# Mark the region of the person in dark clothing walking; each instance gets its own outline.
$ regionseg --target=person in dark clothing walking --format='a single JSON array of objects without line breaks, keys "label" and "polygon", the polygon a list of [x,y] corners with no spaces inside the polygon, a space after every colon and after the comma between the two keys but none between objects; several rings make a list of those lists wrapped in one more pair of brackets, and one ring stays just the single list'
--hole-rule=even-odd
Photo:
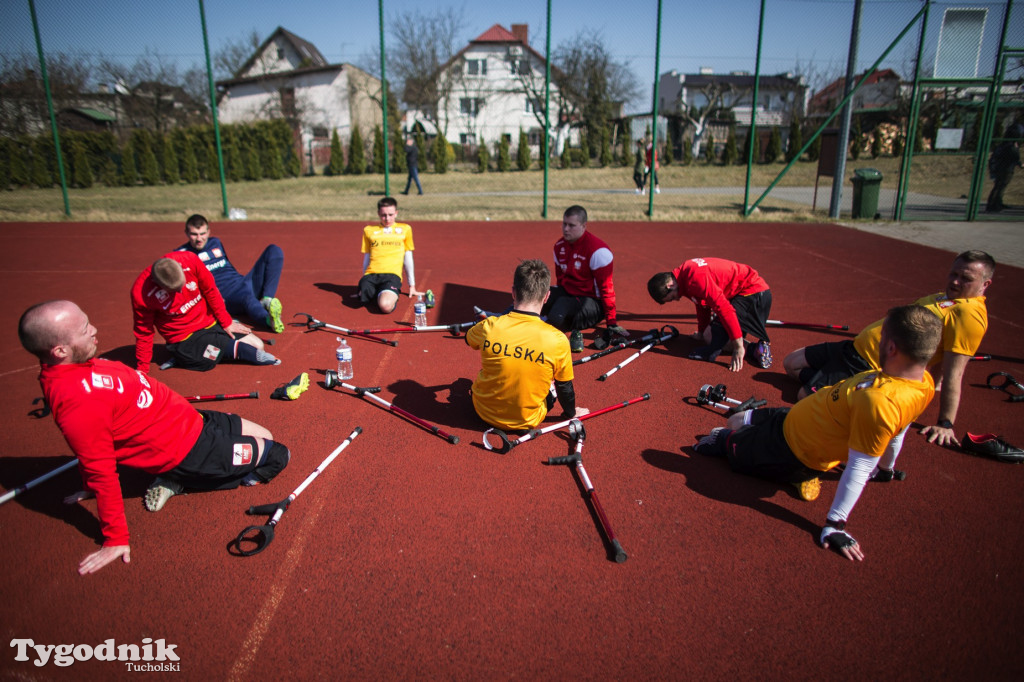
[{"label": "person in dark clothing walking", "polygon": [[1014,173],[1015,169],[1022,166],[1020,156],[1019,146],[1021,139],[1024,135],[1024,127],[1020,124],[1013,124],[1006,132],[1007,139],[995,148],[989,160],[989,169],[993,182],[993,187],[988,197],[986,209],[990,212],[997,212],[1006,207],[1003,201],[1003,195]]},{"label": "person in dark clothing walking", "polygon": [[424,193],[418,176],[418,158],[419,154],[418,149],[413,138],[410,136],[406,138],[405,150],[408,170],[407,186],[401,194],[408,195],[411,184],[415,182],[420,196]]}]

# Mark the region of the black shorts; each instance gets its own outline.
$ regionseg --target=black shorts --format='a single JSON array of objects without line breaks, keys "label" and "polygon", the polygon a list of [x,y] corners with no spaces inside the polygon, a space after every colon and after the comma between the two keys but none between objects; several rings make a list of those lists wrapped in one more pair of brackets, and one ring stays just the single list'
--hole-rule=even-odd
[{"label": "black shorts", "polygon": [[212,369],[220,362],[233,357],[234,351],[235,338],[223,329],[218,322],[210,327],[195,332],[181,342],[166,345],[166,349],[175,357],[175,365],[179,368],[198,371],[208,371]]},{"label": "black shorts", "polygon": [[[759,340],[771,343],[766,328],[766,322],[770,315],[772,300],[771,289],[754,294],[737,296],[729,300],[734,309],[743,335],[749,335]],[[729,341],[728,335],[720,320],[716,316],[711,325],[711,341],[709,345],[713,348],[720,349]]]},{"label": "black shorts", "polygon": [[592,297],[570,295],[561,287],[551,287],[549,299],[542,309],[542,314],[548,323],[562,331],[574,331],[592,328],[598,324],[605,317],[604,306],[599,299]]},{"label": "black shorts", "polygon": [[835,384],[851,376],[870,369],[870,365],[856,350],[852,339],[835,342],[827,342],[806,347],[804,353],[808,367],[800,371],[800,380],[807,392],[811,393]]},{"label": "black shorts", "polygon": [[213,411],[200,410],[203,420],[203,427],[199,438],[181,463],[171,470],[161,475],[177,482],[188,488],[203,490],[218,490],[236,488],[245,477],[256,469],[259,462],[259,452],[256,440],[250,436],[242,435],[242,420],[238,415]]},{"label": "black shorts", "polygon": [[784,437],[783,424],[790,408],[763,408],[752,411],[750,425],[742,427],[729,435],[726,447],[730,467],[736,472],[780,483],[798,483],[818,477],[821,473],[806,467],[793,453]]},{"label": "black shorts", "polygon": [[396,295],[400,295],[402,282],[401,278],[393,274],[366,274],[358,282],[360,300],[364,305],[376,301],[379,294],[385,291],[393,291]]}]

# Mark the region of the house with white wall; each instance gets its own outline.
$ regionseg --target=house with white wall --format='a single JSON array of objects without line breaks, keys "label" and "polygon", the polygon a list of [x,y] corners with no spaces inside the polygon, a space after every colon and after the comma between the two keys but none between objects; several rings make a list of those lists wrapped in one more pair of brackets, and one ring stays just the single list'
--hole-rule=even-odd
[{"label": "house with white wall", "polygon": [[283,118],[291,124],[305,172],[320,170],[329,160],[329,147],[332,134],[336,130],[343,145],[347,146],[354,128],[358,127],[365,141],[372,141],[373,128],[382,124],[381,108],[376,99],[380,94],[380,80],[350,64],[330,64],[313,44],[278,26],[231,79],[217,81],[219,122],[227,124]]},{"label": "house with white wall", "polygon": [[[444,65],[439,80],[439,127],[450,143],[458,142],[471,151],[482,141],[492,146],[504,136],[508,137],[515,149],[520,129],[527,133],[533,156],[538,157],[544,128],[544,86],[546,63],[544,56],[529,46],[527,24],[512,24],[510,30],[497,23],[473,40]],[[556,128],[554,97],[552,93],[549,119],[553,136]],[[550,91],[557,92],[553,83]]]}]

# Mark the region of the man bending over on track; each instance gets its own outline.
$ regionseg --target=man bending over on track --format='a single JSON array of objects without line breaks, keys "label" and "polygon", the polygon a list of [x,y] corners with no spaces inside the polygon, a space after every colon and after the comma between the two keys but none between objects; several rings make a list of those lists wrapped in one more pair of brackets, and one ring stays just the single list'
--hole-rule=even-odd
[{"label": "man bending over on track", "polygon": [[[686,261],[673,271],[655,274],[648,282],[648,290],[651,297],[660,304],[686,297],[695,303],[698,327],[695,337],[706,343],[689,355],[691,359],[712,361],[721,353],[731,353],[730,370],[736,372],[742,369],[744,359],[763,369],[771,368],[772,362],[770,340],[765,326],[771,310],[772,294],[765,280],[750,266],[719,258],[694,258]],[[756,339],[747,345],[744,339],[748,333]]]},{"label": "man bending over on track", "polygon": [[[945,291],[920,298],[915,303],[928,309],[941,320],[943,327],[942,342],[928,364],[940,394],[940,405],[937,425],[922,428],[921,432],[928,440],[942,446],[959,443],[955,436],[953,426],[959,406],[962,377],[967,364],[976,352],[987,329],[987,311],[984,294],[991,283],[996,264],[992,256],[983,251],[971,250],[957,255],[948,276]],[[881,319],[863,330],[855,339],[814,345],[795,350],[784,359],[784,367],[789,376],[801,382],[800,398],[861,371],[880,368],[878,345],[882,323]]]},{"label": "man bending over on track", "polygon": [[194,214],[186,220],[185,232],[189,241],[178,248],[177,251],[189,251],[197,255],[213,275],[228,312],[235,317],[245,315],[253,321],[264,322],[276,333],[283,333],[282,306],[276,295],[283,267],[284,258],[282,249],[273,243],[266,247],[250,271],[243,277],[230,262],[223,245],[217,237],[211,237],[209,223],[203,215]]},{"label": "man bending over on track", "polygon": [[822,546],[829,546],[851,560],[862,560],[864,555],[858,542],[844,530],[847,519],[869,479],[887,482],[894,477],[893,467],[910,423],[927,407],[934,394],[934,382],[926,366],[943,334],[940,319],[921,306],[911,305],[891,309],[883,322],[879,347],[882,369],[860,373],[795,404],[792,408],[765,408],[737,413],[729,418],[729,426],[716,428],[694,446],[698,453],[726,457],[733,471],[777,482],[796,484],[803,499],[816,500],[820,490],[819,474],[846,463],[820,538]]},{"label": "man bending over on track", "polygon": [[378,201],[377,208],[379,220],[379,225],[368,225],[363,228],[362,240],[363,266],[364,274],[359,281],[359,298],[364,305],[375,300],[381,313],[390,313],[395,309],[401,291],[402,281],[401,277],[403,265],[409,282],[409,296],[414,297],[423,294],[415,288],[415,280],[413,252],[414,248],[412,228],[408,224],[396,222],[397,212],[397,201],[391,197],[384,197]]},{"label": "man bending over on track", "polygon": [[540,312],[550,294],[550,272],[542,260],[525,260],[516,268],[512,287],[513,307],[512,312],[486,318],[466,332],[466,344],[481,352],[482,367],[472,387],[472,398],[475,412],[487,423],[508,433],[524,432],[537,427],[544,420],[555,399],[550,392],[553,381],[555,394],[567,419],[588,414],[588,409],[576,406],[573,384],[573,369],[568,341],[565,335],[540,318]]},{"label": "man bending over on track", "polygon": [[565,210],[562,223],[562,237],[554,244],[554,260],[556,271],[556,284],[542,312],[550,325],[570,334],[571,353],[583,352],[582,330],[594,327],[604,318],[608,327],[594,345],[599,350],[608,345],[613,334],[620,337],[627,337],[629,332],[617,324],[616,299],[613,281],[613,254],[605,242],[587,231],[587,212],[582,206],[574,205]]},{"label": "man bending over on track", "polygon": [[227,357],[258,365],[280,364],[279,360],[265,351],[263,342],[251,332],[249,327],[230,318],[212,275],[194,253],[175,251],[158,260],[139,275],[131,289],[137,365],[138,370],[148,374],[152,353],[154,329],[164,337],[178,367],[207,372]]},{"label": "man bending over on track", "polygon": [[49,301],[32,306],[21,315],[18,336],[25,349],[39,358],[41,365],[39,380],[56,423],[78,460],[78,467],[87,490],[65,499],[69,504],[95,494],[104,547],[86,557],[79,565],[79,574],[92,573],[120,557],[125,564],[130,562],[129,536],[117,468],[119,464],[158,475],[144,495],[144,505],[150,511],[159,511],[170,497],[184,489],[219,490],[268,482],[287,466],[291,453],[265,428],[232,414],[196,410],[183,398],[162,383],[121,363],[97,358],[97,330],[78,306],[69,301]]}]

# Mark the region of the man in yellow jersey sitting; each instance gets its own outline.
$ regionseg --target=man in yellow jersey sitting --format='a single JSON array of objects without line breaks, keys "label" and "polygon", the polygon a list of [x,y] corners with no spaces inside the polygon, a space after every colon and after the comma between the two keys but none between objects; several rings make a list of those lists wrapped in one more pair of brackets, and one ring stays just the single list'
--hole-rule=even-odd
[{"label": "man in yellow jersey sitting", "polygon": [[820,490],[819,474],[846,463],[820,537],[821,545],[831,547],[850,560],[862,560],[864,555],[858,542],[845,531],[846,522],[868,480],[889,481],[894,477],[893,467],[908,427],[928,405],[934,394],[934,382],[926,367],[942,336],[942,321],[929,310],[916,304],[891,309],[883,321],[878,351],[882,369],[863,372],[801,400],[791,408],[765,408],[740,412],[730,417],[728,427],[717,427],[694,446],[697,453],[726,457],[733,471],[777,482],[797,485],[803,499],[815,500]]},{"label": "man in yellow jersey sitting", "polygon": [[379,225],[368,225],[363,228],[362,240],[363,266],[364,274],[359,281],[359,298],[364,305],[375,300],[381,313],[390,313],[395,309],[401,290],[403,265],[408,279],[410,297],[422,295],[415,287],[413,252],[414,248],[412,229],[408,224],[396,222],[397,212],[397,201],[391,197],[383,197],[377,204]]},{"label": "man in yellow jersey sitting", "polygon": [[512,288],[513,310],[503,315],[488,317],[466,332],[466,343],[472,348],[481,352],[482,367],[472,387],[472,399],[476,413],[487,423],[508,433],[524,432],[537,427],[545,418],[554,401],[549,391],[554,381],[555,394],[566,418],[581,417],[590,411],[576,406],[573,384],[573,369],[568,339],[564,333],[540,319],[540,312],[550,293],[551,274],[543,261],[534,259],[521,262],[515,271]]},{"label": "man in yellow jersey sitting", "polygon": [[[967,364],[975,354],[987,329],[987,311],[984,294],[992,281],[996,264],[992,256],[983,251],[971,250],[959,254],[954,261],[944,291],[918,299],[915,303],[928,309],[943,322],[943,337],[935,355],[928,364],[941,396],[937,424],[924,427],[921,432],[928,440],[942,446],[959,443],[954,434],[953,426],[959,406],[962,377]],[[788,375],[800,381],[803,385],[798,395],[801,398],[821,388],[868,369],[879,369],[878,345],[882,320],[865,328],[854,340],[819,344],[795,350],[784,359],[784,366]]]}]

